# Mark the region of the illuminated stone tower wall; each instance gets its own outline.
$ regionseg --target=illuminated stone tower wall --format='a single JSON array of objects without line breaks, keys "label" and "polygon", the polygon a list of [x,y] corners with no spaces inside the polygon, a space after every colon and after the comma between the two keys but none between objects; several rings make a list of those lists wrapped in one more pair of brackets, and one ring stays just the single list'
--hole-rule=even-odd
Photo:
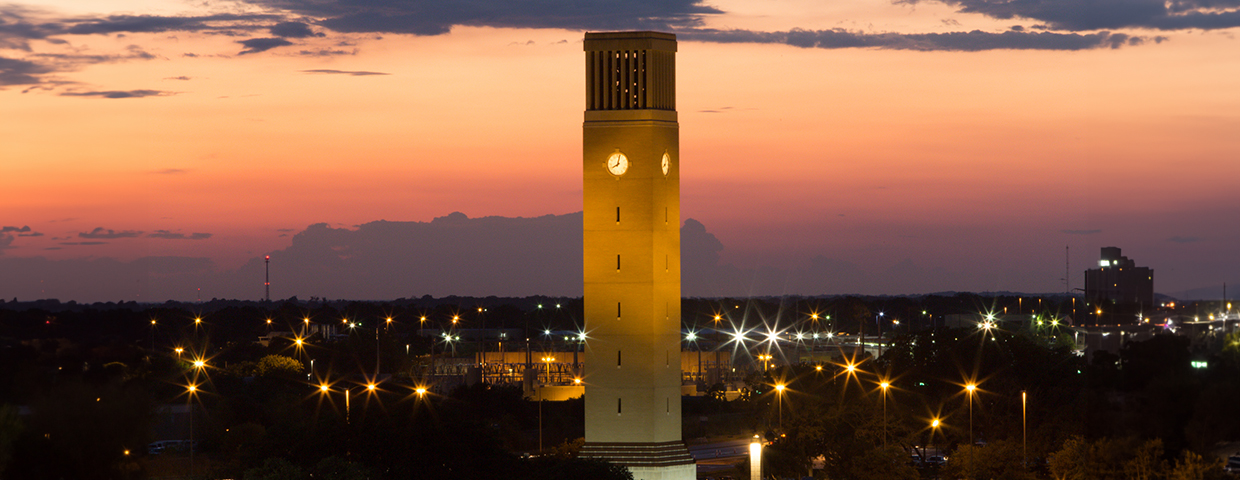
[{"label": "illuminated stone tower wall", "polygon": [[585,442],[581,455],[600,458],[629,467],[636,480],[694,479],[696,469],[681,438],[679,174],[678,123],[675,108],[675,35],[651,32],[586,33],[584,45],[586,61],[586,107],[583,132],[583,212],[585,326],[589,336],[585,372]]}]

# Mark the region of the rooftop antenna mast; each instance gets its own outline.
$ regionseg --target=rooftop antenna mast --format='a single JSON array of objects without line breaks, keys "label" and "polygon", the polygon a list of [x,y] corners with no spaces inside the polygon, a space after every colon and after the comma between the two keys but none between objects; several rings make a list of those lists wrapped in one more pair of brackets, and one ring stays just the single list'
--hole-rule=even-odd
[{"label": "rooftop antenna mast", "polygon": [[265,255],[265,298],[267,302],[271,302],[270,293],[269,268],[270,255]]}]

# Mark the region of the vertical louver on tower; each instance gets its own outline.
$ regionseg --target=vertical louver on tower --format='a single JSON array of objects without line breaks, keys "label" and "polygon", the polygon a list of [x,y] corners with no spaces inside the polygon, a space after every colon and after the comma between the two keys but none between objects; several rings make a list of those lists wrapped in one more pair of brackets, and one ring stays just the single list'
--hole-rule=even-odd
[{"label": "vertical louver on tower", "polygon": [[587,51],[586,62],[586,110],[618,110],[641,109],[675,110],[675,35],[652,32],[620,32],[622,33],[588,34],[588,38],[593,35],[608,36],[607,40],[614,42],[617,49]]}]

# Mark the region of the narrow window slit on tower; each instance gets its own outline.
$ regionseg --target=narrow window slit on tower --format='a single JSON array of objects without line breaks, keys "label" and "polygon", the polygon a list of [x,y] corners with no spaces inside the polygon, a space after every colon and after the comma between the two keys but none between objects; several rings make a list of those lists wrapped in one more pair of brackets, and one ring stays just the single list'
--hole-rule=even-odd
[{"label": "narrow window slit on tower", "polygon": [[617,350],[617,367],[619,368],[621,365],[622,356],[621,355],[622,351],[621,350]]},{"label": "narrow window slit on tower", "polygon": [[619,302],[617,302],[617,320],[619,320],[621,316],[621,303]]},{"label": "narrow window slit on tower", "polygon": [[665,403],[666,413],[670,415],[670,397],[665,397]]},{"label": "narrow window slit on tower", "polygon": [[616,270],[619,271],[621,267],[620,264],[620,256],[621,255],[617,254]]},{"label": "narrow window slit on tower", "polygon": [[617,413],[618,415],[622,414],[622,400],[621,398],[617,398]]},{"label": "narrow window slit on tower", "polygon": [[665,367],[670,367],[670,351],[665,351]]},{"label": "narrow window slit on tower", "polygon": [[665,207],[665,223],[666,225],[669,221],[668,207]]},{"label": "narrow window slit on tower", "polygon": [[620,222],[620,207],[616,207],[616,223],[619,224]]}]

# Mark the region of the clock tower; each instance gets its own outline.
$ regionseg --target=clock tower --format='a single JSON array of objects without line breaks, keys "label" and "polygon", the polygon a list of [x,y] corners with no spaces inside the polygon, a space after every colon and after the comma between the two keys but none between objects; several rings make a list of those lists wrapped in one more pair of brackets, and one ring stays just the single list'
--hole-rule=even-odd
[{"label": "clock tower", "polygon": [[675,35],[655,32],[610,32],[585,34],[586,102],[583,131],[583,224],[585,328],[588,336],[585,369],[585,443],[581,456],[604,459],[629,468],[636,480],[695,479],[697,469],[681,438],[681,412],[679,178],[678,122],[675,107]]}]

